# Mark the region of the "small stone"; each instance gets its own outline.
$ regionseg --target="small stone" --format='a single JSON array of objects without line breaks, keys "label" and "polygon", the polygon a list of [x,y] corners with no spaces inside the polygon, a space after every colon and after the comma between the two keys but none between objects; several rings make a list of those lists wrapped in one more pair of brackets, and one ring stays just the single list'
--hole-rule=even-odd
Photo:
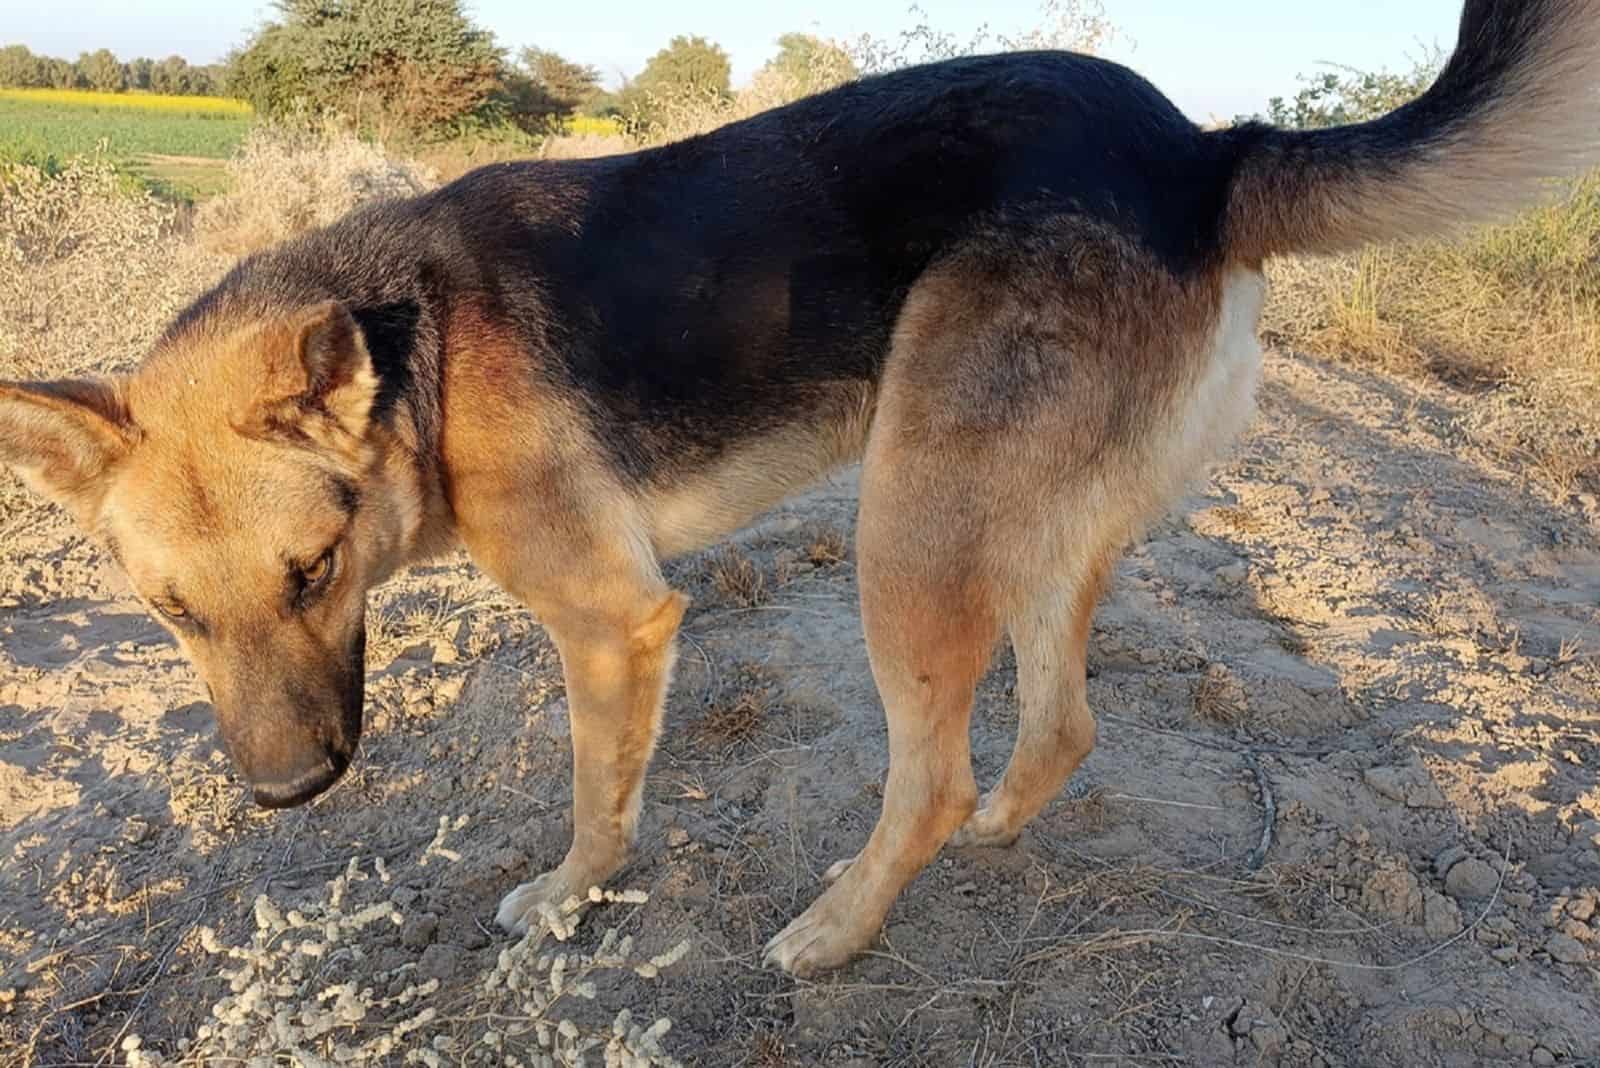
[{"label": "small stone", "polygon": [[1412,778],[1407,769],[1392,767],[1380,767],[1366,770],[1363,777],[1367,785],[1382,797],[1404,803]]},{"label": "small stone", "polygon": [[670,827],[666,833],[666,843],[671,848],[680,848],[690,843],[690,833],[682,827]]},{"label": "small stone", "polygon": [[1584,896],[1575,898],[1569,901],[1566,906],[1567,913],[1575,919],[1585,922],[1589,921],[1591,917],[1595,915],[1597,902],[1593,897]]},{"label": "small stone", "polygon": [[1424,918],[1424,927],[1430,938],[1441,939],[1451,937],[1460,932],[1463,925],[1460,910],[1454,901],[1434,891],[1428,891],[1425,899]]},{"label": "small stone", "polygon": [[1536,1044],[1529,1036],[1522,1034],[1514,1034],[1506,1037],[1505,1042],[1506,1051],[1513,1056],[1524,1057],[1530,1056]]},{"label": "small stone", "polygon": [[1554,1053],[1545,1047],[1539,1046],[1534,1049],[1530,1057],[1531,1063],[1542,1068],[1557,1065],[1557,1059]]},{"label": "small stone", "polygon": [[1240,586],[1248,580],[1248,566],[1241,562],[1236,562],[1217,569],[1214,573],[1216,579],[1220,584],[1228,586]]},{"label": "small stone", "polygon": [[1434,870],[1440,878],[1445,877],[1453,866],[1469,856],[1468,850],[1461,844],[1452,844],[1441,851],[1434,859]]},{"label": "small stone", "polygon": [[1445,879],[1447,891],[1455,898],[1479,899],[1489,897],[1499,884],[1499,877],[1493,868],[1482,860],[1471,858],[1460,862],[1451,867]]},{"label": "small stone", "polygon": [[422,913],[406,921],[401,932],[401,942],[407,949],[419,950],[431,944],[436,938],[440,919],[432,913]]},{"label": "small stone", "polygon": [[1431,809],[1436,810],[1448,807],[1448,802],[1440,788],[1431,779],[1411,785],[1406,791],[1405,800],[1407,807],[1417,809]]},{"label": "small stone", "polygon": [[1544,947],[1553,959],[1566,964],[1584,964],[1588,958],[1588,952],[1585,946],[1570,936],[1563,933],[1552,935]]},{"label": "small stone", "polygon": [[498,871],[505,872],[523,871],[528,867],[529,859],[526,853],[512,847],[504,847],[493,854],[490,861]]},{"label": "small stone", "polygon": [[1504,964],[1513,964],[1521,957],[1518,949],[1515,945],[1500,946],[1491,952],[1491,956],[1497,961]]},{"label": "small stone", "polygon": [[418,962],[417,974],[425,980],[430,979],[447,980],[453,978],[464,955],[462,950],[459,946],[436,943],[424,950]]},{"label": "small stone", "polygon": [[959,895],[970,895],[975,893],[978,885],[974,882],[964,882],[954,888],[954,892]]}]

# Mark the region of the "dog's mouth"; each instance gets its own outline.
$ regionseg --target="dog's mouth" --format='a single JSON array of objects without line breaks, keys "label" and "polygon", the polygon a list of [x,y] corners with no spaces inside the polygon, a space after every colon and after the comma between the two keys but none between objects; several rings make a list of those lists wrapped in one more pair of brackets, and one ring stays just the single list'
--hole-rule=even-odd
[{"label": "dog's mouth", "polygon": [[253,797],[259,806],[270,809],[281,809],[299,806],[308,802],[331,787],[342,775],[351,760],[348,756],[330,753],[321,764],[286,782],[252,784]]}]

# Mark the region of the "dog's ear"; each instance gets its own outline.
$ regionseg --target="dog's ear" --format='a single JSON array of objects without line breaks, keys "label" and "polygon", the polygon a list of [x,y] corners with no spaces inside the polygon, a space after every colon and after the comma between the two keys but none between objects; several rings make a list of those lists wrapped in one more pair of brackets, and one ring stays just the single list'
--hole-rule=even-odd
[{"label": "dog's ear", "polygon": [[287,431],[332,445],[330,438],[343,434],[358,442],[366,437],[379,384],[360,324],[341,303],[330,301],[306,309],[290,323],[288,350],[273,353],[252,422],[263,431]]},{"label": "dog's ear", "polygon": [[34,490],[71,511],[85,527],[93,527],[98,516],[109,472],[138,439],[129,416],[119,380],[103,378],[31,383],[0,383],[0,463],[17,471]]}]

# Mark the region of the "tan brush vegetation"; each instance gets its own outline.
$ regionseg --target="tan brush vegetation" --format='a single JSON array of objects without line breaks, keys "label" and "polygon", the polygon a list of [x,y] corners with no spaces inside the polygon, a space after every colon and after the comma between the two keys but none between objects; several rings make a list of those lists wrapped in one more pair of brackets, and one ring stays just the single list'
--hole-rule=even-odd
[{"label": "tan brush vegetation", "polygon": [[419,194],[437,184],[431,170],[414,162],[390,157],[381,145],[362,140],[337,122],[265,125],[254,130],[227,166],[232,180],[230,192],[203,204],[198,211],[197,232],[203,247],[237,256],[277,243],[299,232],[334,222],[360,203]]},{"label": "tan brush vegetation", "polygon": [[1569,187],[1545,206],[1452,243],[1380,246],[1337,258],[1281,261],[1272,265],[1273,294],[1262,324],[1270,339],[1319,356],[1373,364],[1389,372],[1433,379],[1456,388],[1485,392],[1492,402],[1481,425],[1470,428],[1478,443],[1561,494],[1600,483],[1600,205],[1600,175],[1591,175]]},{"label": "tan brush vegetation", "polygon": [[[1268,339],[1321,357],[1354,361],[1484,395],[1468,437],[1514,470],[1523,472],[1559,495],[1600,484],[1600,177],[1600,172],[1552,184],[1545,202],[1500,225],[1482,228],[1450,241],[1376,246],[1334,258],[1277,261],[1269,269],[1274,291],[1261,324]],[[1335,70],[1307,79],[1291,102],[1275,97],[1269,109],[1273,122],[1310,127],[1375,118],[1414,97],[1430,84],[1444,57],[1434,53],[1402,73]]]}]

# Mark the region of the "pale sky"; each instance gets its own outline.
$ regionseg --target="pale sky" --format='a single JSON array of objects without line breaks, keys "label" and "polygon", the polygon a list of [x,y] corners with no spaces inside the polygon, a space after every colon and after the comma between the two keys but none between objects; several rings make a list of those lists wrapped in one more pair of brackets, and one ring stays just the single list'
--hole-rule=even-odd
[{"label": "pale sky", "polygon": [[[1401,69],[1432,46],[1451,47],[1461,0],[1346,0],[1337,4],[1298,4],[1288,0],[1105,0],[1108,16],[1126,34],[1107,53],[1146,76],[1196,120],[1260,110],[1271,95],[1293,95],[1296,74],[1314,72],[1322,62]],[[731,56],[737,86],[774,53],[776,37],[794,29],[847,40],[864,33],[890,38],[919,21],[907,0],[809,0],[805,3],[762,3],[745,0],[613,0],[609,4],[531,3],[526,0],[467,0],[475,19],[510,49],[535,44],[600,68],[610,84],[622,73],[634,73],[676,33],[699,33],[719,43]],[[0,0],[0,44],[20,42],[39,52],[69,57],[104,46],[122,56],[180,54],[199,64],[218,60],[274,12],[265,0],[7,0]],[[983,6],[958,0],[921,0],[922,19],[965,40],[980,22],[1001,33],[1018,33],[1040,22],[1040,0],[992,0]]]}]

